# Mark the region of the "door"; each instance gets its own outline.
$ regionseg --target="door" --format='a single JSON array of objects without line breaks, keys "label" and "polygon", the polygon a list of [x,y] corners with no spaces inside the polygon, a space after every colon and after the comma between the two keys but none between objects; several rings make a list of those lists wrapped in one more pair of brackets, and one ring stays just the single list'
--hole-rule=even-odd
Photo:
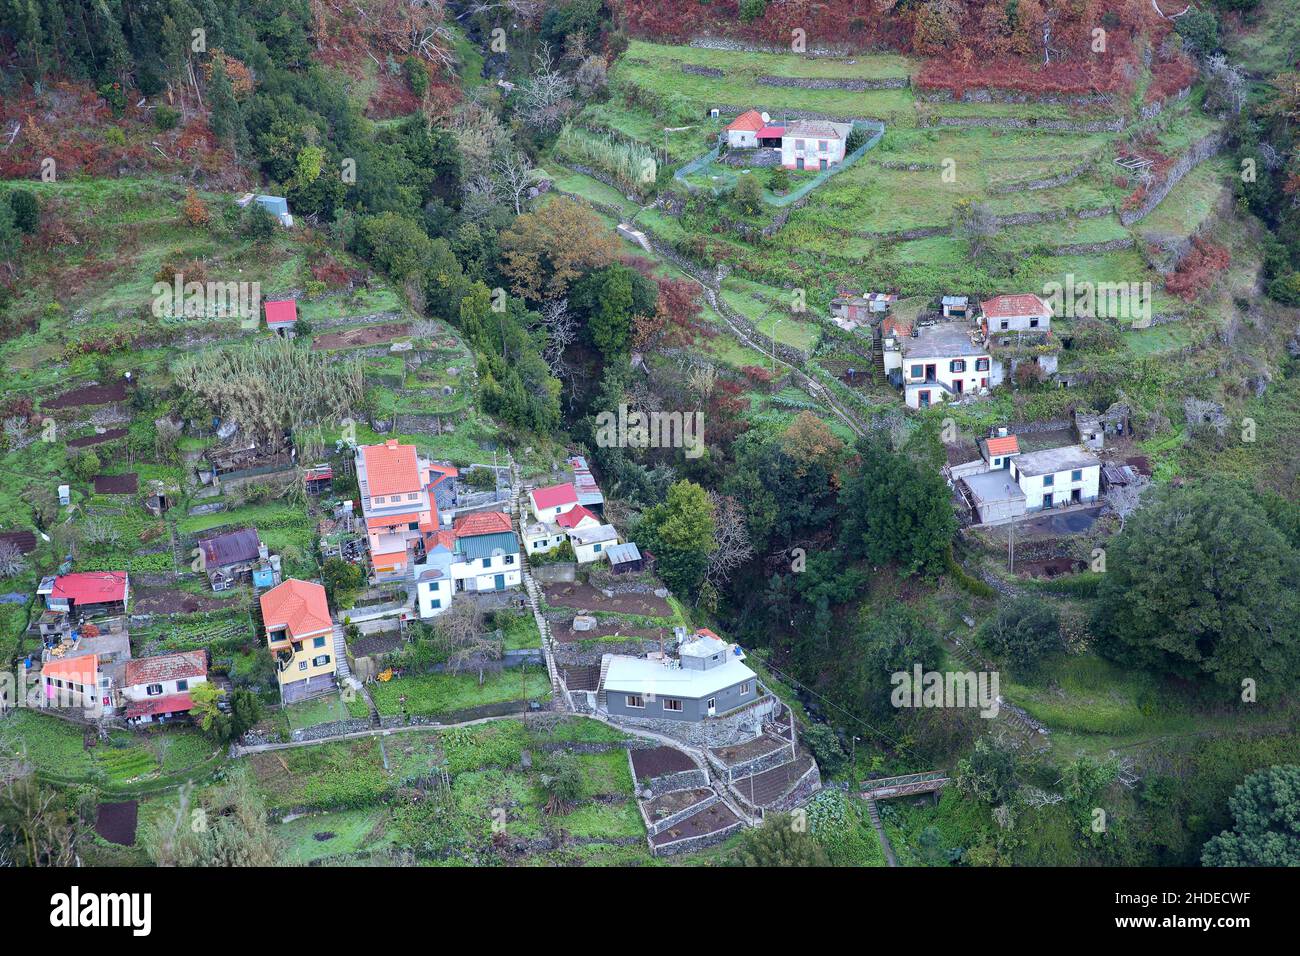
[{"label": "door", "polygon": [[827,169],[827,160],[823,158],[819,160],[819,169],[823,171]]},{"label": "door", "polygon": [[1071,491],[1071,499],[1072,503],[1082,503],[1081,490],[1082,489],[1076,488]]},{"label": "door", "polygon": [[937,376],[937,366],[933,364],[927,364],[925,367],[925,381],[934,381]]},{"label": "door", "polygon": [[805,167],[805,162],[803,158],[796,158],[796,170],[803,170]]},{"label": "door", "polygon": [[959,395],[963,394],[963,380],[959,379],[953,381],[953,389],[956,394]]},{"label": "door", "polygon": [[495,577],[495,590],[501,590],[505,588],[505,574],[497,574]]}]

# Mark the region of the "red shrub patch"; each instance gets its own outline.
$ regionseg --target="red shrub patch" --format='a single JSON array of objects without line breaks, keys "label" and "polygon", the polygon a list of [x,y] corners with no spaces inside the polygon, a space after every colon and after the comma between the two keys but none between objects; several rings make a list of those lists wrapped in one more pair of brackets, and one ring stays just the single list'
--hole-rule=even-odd
[{"label": "red shrub patch", "polygon": [[1192,249],[1183,259],[1174,273],[1165,279],[1165,287],[1167,291],[1189,302],[1193,300],[1211,284],[1216,274],[1228,266],[1230,257],[1226,249],[1200,236],[1192,240]]}]

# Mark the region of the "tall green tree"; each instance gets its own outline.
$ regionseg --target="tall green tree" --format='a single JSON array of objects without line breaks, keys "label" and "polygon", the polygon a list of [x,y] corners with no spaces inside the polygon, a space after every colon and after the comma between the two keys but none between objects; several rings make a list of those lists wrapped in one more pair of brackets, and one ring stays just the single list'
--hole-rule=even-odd
[{"label": "tall green tree", "polygon": [[1159,488],[1110,543],[1092,624],[1100,651],[1116,661],[1187,679],[1200,678],[1234,689],[1249,679],[1261,690],[1292,686],[1300,673],[1300,599],[1294,583],[1300,579],[1300,557],[1284,535],[1271,525],[1264,509],[1249,491],[1229,481],[1209,480],[1178,488]]},{"label": "tall green tree", "polygon": [[707,492],[695,482],[684,480],[672,484],[664,502],[646,510],[642,523],[643,537],[656,559],[658,572],[668,586],[680,597],[695,595],[707,568],[709,556],[715,547],[713,507]]},{"label": "tall green tree", "polygon": [[957,525],[948,487],[939,471],[925,457],[913,452],[894,452],[886,435],[875,431],[857,444],[862,467],[847,479],[841,498],[841,544],[851,556],[865,558],[875,564],[894,563],[904,575],[939,571],[944,565]]},{"label": "tall green tree", "polygon": [[1225,831],[1207,841],[1202,854],[1202,865],[1227,867],[1258,866],[1300,867],[1300,765],[1280,765],[1260,770],[1248,777],[1237,789],[1229,801],[1234,823],[1232,831]]}]

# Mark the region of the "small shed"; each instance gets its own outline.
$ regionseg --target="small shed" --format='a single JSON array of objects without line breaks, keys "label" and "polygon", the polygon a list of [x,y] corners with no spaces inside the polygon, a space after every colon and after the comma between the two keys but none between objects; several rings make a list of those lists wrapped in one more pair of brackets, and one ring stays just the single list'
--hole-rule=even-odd
[{"label": "small shed", "polygon": [[637,572],[644,570],[644,560],[635,542],[627,542],[622,544],[615,545],[607,549],[606,553],[610,563],[611,573],[618,574]]},{"label": "small shed", "polygon": [[270,330],[280,335],[290,337],[292,336],[296,325],[297,317],[296,300],[268,300],[264,304],[267,325]]},{"label": "small shed", "polygon": [[969,318],[969,299],[965,296],[958,296],[946,295],[941,298],[941,306],[942,314],[948,318]]}]

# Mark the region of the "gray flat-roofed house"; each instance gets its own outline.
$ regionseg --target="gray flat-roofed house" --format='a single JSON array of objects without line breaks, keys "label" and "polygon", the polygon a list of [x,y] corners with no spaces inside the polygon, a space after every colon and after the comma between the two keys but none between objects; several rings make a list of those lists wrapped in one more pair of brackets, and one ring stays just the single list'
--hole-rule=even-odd
[{"label": "gray flat-roofed house", "polygon": [[611,717],[621,716],[697,722],[718,716],[757,699],[759,694],[756,674],[743,661],[745,656],[738,646],[728,643],[702,628],[694,638],[679,645],[678,657],[642,658],[623,655],[606,655],[601,662],[605,675],[598,693]]},{"label": "gray flat-roofed house", "polygon": [[1009,470],[1026,496],[1026,511],[1033,511],[1065,505],[1091,503],[1098,497],[1100,490],[1100,460],[1089,451],[1079,446],[1067,446],[1028,453],[1023,453],[1011,459]]},{"label": "gray flat-roofed house", "polygon": [[981,523],[992,523],[1016,518],[1024,515],[1026,511],[1026,495],[1007,470],[1002,468],[981,473],[966,475],[963,479],[967,492],[967,498]]}]

